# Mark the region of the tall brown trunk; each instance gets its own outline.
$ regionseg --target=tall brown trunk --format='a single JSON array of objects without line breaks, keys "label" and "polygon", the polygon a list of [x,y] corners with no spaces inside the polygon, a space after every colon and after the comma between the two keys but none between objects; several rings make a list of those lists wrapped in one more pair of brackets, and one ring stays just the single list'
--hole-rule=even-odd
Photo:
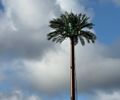
[{"label": "tall brown trunk", "polygon": [[70,77],[71,75],[70,79],[71,83],[70,81],[71,90],[70,88],[71,92],[70,90],[71,94],[71,100],[75,100],[75,49],[74,42],[74,38],[70,38],[71,44],[71,60],[70,73]]}]

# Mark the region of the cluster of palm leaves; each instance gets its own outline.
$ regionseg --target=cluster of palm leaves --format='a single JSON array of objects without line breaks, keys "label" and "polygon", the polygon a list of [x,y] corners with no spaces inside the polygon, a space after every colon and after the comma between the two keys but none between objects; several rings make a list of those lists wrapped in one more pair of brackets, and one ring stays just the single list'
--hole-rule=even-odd
[{"label": "cluster of palm leaves", "polygon": [[50,25],[49,26],[53,29],[55,30],[51,32],[47,35],[48,39],[48,40],[52,40],[54,42],[59,42],[59,43],[63,42],[66,38],[71,38],[69,39],[73,38],[74,40],[74,44],[75,46],[78,42],[79,39],[82,45],[86,44],[85,43],[85,41],[86,39],[88,43],[92,42],[93,43],[95,42],[96,38],[95,34],[90,30],[93,28],[94,24],[90,22],[89,21],[89,17],[86,16],[86,14],[75,14],[71,12],[71,13],[66,12],[63,14],[61,14],[61,16],[50,21]]}]

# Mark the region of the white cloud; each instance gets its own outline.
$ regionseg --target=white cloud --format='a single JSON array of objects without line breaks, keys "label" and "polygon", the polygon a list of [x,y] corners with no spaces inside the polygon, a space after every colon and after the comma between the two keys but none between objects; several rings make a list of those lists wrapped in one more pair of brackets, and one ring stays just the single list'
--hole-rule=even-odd
[{"label": "white cloud", "polygon": [[25,61],[25,66],[26,66],[24,71],[26,72],[25,77],[27,74],[27,77],[32,84],[33,86],[33,88],[39,89],[39,90],[47,92],[52,94],[53,93],[57,92],[58,91],[64,90],[65,88],[65,90],[69,88],[69,77],[68,79],[69,73],[69,63],[68,65],[69,59],[69,57],[66,57],[70,55],[66,55],[69,53],[58,51],[51,51],[53,52],[48,52],[41,61],[32,61],[34,62]]},{"label": "white cloud", "polygon": [[30,95],[26,96],[21,92],[23,91],[17,90],[13,91],[10,92],[12,93],[7,94],[6,92],[6,94],[2,92],[0,92],[0,100],[43,100],[41,98],[35,95],[28,96]]},{"label": "white cloud", "polygon": [[[16,27],[21,28],[27,29],[26,28],[32,29],[30,28],[34,29],[38,29],[44,25],[48,25],[47,24],[49,20],[57,9],[53,9],[54,7],[58,8],[57,7],[55,3],[55,0],[50,1],[48,0],[43,0],[45,1],[41,0],[16,0],[18,1],[14,0],[4,0],[4,3],[6,10],[7,13],[14,23]],[[47,4],[47,8],[46,6]],[[43,12],[45,13],[42,13]]]},{"label": "white cloud", "polygon": [[119,91],[115,91],[110,93],[106,93],[101,91],[99,91],[95,94],[97,95],[90,100],[120,100],[120,92]]},{"label": "white cloud", "polygon": [[59,6],[63,9],[62,10],[66,11],[64,10],[70,11],[77,12],[77,13],[81,11],[83,12],[85,10],[83,5],[80,5],[79,1],[77,0],[76,1],[76,2],[73,0],[69,0],[69,3],[68,0],[57,0],[57,3],[61,5]]},{"label": "white cloud", "polygon": [[93,17],[94,15],[92,8],[85,8],[84,3],[84,2],[87,3],[87,1],[85,0],[75,0],[77,1],[73,0],[68,0],[70,1],[66,0],[57,0],[57,2],[60,6],[62,11],[66,11],[71,12],[71,11],[75,13],[85,13],[90,16]]},{"label": "white cloud", "polygon": [[[24,59],[33,58],[31,59],[41,57],[41,56],[46,49],[54,48],[47,40],[46,35],[49,31],[48,26],[49,19],[53,16],[55,16],[60,12],[59,7],[56,3],[55,0],[51,1],[47,0],[16,0],[3,0],[5,11],[2,15],[0,19],[1,23],[0,24],[0,47],[2,48],[0,53],[2,54],[2,58],[0,59],[7,58],[9,57],[7,56],[11,56],[11,60],[15,58],[26,58]],[[47,4],[47,8],[46,6]],[[57,9],[54,9],[55,8]]]}]

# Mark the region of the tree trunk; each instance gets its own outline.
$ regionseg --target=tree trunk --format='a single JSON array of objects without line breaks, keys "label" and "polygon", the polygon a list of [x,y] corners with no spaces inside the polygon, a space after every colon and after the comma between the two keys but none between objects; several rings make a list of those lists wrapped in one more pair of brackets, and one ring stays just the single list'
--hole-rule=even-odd
[{"label": "tree trunk", "polygon": [[71,100],[75,100],[75,49],[74,42],[74,38],[70,38],[71,44],[71,60],[70,73],[70,84],[71,90],[70,88],[71,92],[70,90],[71,94]]}]

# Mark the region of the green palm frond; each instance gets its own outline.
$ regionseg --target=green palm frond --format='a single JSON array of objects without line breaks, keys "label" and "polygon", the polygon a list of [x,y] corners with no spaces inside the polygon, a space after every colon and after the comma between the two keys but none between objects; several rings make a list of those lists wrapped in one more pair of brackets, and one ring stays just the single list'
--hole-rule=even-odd
[{"label": "green palm frond", "polygon": [[61,32],[59,31],[54,31],[50,33],[47,35],[48,40],[52,40],[54,42],[58,43],[59,41],[59,43],[63,42],[66,37],[65,35],[61,35]]},{"label": "green palm frond", "polygon": [[87,31],[81,30],[80,35],[80,36],[84,37],[87,41],[89,44],[91,40],[92,43],[94,43],[96,39],[96,35],[90,31],[85,30]]},{"label": "green palm frond", "polygon": [[63,20],[59,19],[61,18],[58,18],[54,19],[50,21],[50,25],[49,26],[54,29],[58,29],[63,28],[64,24]]}]

